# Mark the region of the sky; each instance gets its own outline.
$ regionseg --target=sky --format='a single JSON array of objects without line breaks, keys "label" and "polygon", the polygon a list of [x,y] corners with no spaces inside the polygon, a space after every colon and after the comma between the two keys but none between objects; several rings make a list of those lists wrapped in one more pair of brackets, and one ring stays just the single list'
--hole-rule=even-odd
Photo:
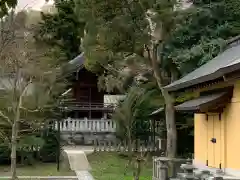
[{"label": "sky", "polygon": [[[46,3],[45,0],[18,0],[17,10],[19,10],[31,8],[36,10],[40,10],[42,6]],[[50,2],[51,4],[51,1]]]}]

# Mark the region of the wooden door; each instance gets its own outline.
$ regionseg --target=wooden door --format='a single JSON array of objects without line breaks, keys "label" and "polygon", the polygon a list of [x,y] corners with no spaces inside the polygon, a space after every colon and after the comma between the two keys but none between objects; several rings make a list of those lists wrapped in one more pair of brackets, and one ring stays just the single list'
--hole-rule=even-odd
[{"label": "wooden door", "polygon": [[214,143],[212,142],[212,138],[214,138],[214,116],[210,115],[208,115],[207,131],[207,162],[208,160],[207,164],[209,167],[213,167],[215,166],[214,157]]},{"label": "wooden door", "polygon": [[217,168],[221,168],[221,157],[222,145],[221,124],[221,116],[218,114],[213,114],[215,115],[210,115],[208,116],[207,131],[207,152],[208,166],[211,167]]}]

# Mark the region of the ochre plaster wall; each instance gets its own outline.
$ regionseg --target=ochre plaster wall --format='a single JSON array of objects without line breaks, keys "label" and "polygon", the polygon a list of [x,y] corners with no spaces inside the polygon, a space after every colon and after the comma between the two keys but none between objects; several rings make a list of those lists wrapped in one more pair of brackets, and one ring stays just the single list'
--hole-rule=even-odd
[{"label": "ochre plaster wall", "polygon": [[224,112],[225,124],[225,152],[226,168],[238,170],[240,171],[240,155],[239,157],[240,149],[240,81],[237,81],[234,87],[233,96],[231,100],[231,102],[226,108]]},{"label": "ochre plaster wall", "polygon": [[[194,117],[194,158],[196,162],[201,164],[206,165],[208,159],[208,166],[210,167],[219,168],[220,163],[222,168],[240,171],[240,155],[239,157],[240,149],[240,80],[234,86],[233,96],[230,103],[226,107],[221,115],[221,119],[218,114],[208,114],[208,119],[206,114],[195,114]],[[211,139],[212,137],[216,138],[216,143],[212,144]]]}]

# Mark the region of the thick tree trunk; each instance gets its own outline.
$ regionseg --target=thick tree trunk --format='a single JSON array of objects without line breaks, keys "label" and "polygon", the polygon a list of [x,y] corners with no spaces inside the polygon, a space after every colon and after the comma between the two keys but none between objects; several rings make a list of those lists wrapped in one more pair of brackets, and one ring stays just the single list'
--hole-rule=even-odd
[{"label": "thick tree trunk", "polygon": [[174,104],[174,100],[172,96],[163,88],[164,84],[163,86],[162,78],[160,70],[158,63],[158,55],[157,50],[158,46],[157,45],[153,47],[152,54],[152,59],[151,57],[153,72],[154,70],[154,75],[165,102],[165,115],[167,134],[167,156],[170,157],[175,157],[176,153],[176,141],[177,143],[176,132],[175,115]]},{"label": "thick tree trunk", "polygon": [[[177,134],[175,120],[175,114],[174,105],[172,97],[169,94],[165,96],[165,112],[167,135],[167,150],[166,152],[168,157],[173,158],[176,156],[177,142]],[[175,177],[176,175],[176,168],[174,162],[170,162],[169,166],[169,177]],[[171,99],[168,99],[169,98]]]},{"label": "thick tree trunk", "polygon": [[175,113],[173,99],[169,94],[167,96],[166,94],[164,98],[165,100],[165,116],[166,120],[167,136],[167,156],[170,157],[174,158],[176,154],[176,148],[177,136],[175,120]]},{"label": "thick tree trunk", "polygon": [[[163,88],[162,76],[160,70],[161,70],[158,64],[158,53],[157,49],[158,49],[158,45],[154,45],[152,52],[152,56],[151,60],[155,78],[157,82],[159,88],[161,92],[165,102],[165,115],[167,134],[167,151],[166,153],[168,157],[173,158],[176,156],[177,136],[176,126],[175,119],[174,100],[172,96]],[[173,164],[172,166],[171,175],[174,175],[175,172],[174,171]],[[159,47],[160,51],[162,51],[162,48],[160,48]]]}]

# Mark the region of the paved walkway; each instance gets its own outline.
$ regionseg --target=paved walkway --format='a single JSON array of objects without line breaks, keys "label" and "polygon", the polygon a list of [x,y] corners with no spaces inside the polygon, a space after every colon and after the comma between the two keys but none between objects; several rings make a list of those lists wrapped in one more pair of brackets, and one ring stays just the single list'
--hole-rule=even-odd
[{"label": "paved walkway", "polygon": [[76,174],[78,178],[78,180],[94,180],[93,176],[87,171],[76,171]]},{"label": "paved walkway", "polygon": [[[19,179],[34,179],[39,180],[43,179],[62,180],[95,180],[89,171],[91,168],[86,155],[90,154],[94,152],[94,148],[91,146],[64,146],[63,148],[66,153],[68,154],[68,158],[71,170],[75,171],[76,175],[77,176],[18,176]],[[0,176],[0,180],[3,179],[11,179],[11,177],[9,176]]]},{"label": "paved walkway", "polygon": [[89,173],[89,170],[91,170],[91,168],[87,158],[86,154],[89,154],[93,152],[93,149],[88,147],[88,148],[80,146],[78,147],[64,147],[64,150],[68,157],[68,159],[71,170],[75,171],[75,172],[77,176],[78,180],[94,180],[93,176]]}]

